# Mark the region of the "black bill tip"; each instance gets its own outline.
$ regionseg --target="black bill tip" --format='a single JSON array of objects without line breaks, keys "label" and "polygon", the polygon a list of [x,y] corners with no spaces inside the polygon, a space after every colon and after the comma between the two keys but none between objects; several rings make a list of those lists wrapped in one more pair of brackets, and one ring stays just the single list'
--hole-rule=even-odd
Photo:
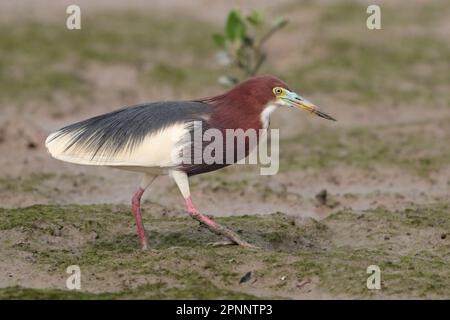
[{"label": "black bill tip", "polygon": [[313,111],[316,115],[325,119],[333,121],[337,121],[337,120],[330,116],[318,110],[314,110],[316,111]]}]

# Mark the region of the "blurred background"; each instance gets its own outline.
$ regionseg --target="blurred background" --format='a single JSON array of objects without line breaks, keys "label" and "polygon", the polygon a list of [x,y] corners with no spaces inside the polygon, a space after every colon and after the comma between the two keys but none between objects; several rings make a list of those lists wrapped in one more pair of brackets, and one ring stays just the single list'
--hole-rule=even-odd
[{"label": "blurred background", "polygon": [[[192,99],[219,93],[227,89],[217,81],[223,75],[233,75],[243,79],[246,75],[236,68],[224,66],[217,59],[218,47],[212,36],[223,31],[230,10],[238,8],[244,16],[258,8],[269,22],[283,16],[288,22],[263,45],[268,57],[257,73],[270,73],[284,80],[293,89],[339,120],[335,124],[292,110],[279,110],[272,116],[271,127],[280,129],[280,173],[274,176],[260,176],[258,167],[238,166],[193,178],[191,190],[199,208],[209,214],[223,216],[280,212],[295,216],[321,219],[345,209],[357,213],[383,208],[387,213],[418,206],[439,206],[440,212],[448,213],[450,178],[450,19],[450,2],[445,0],[429,1],[297,1],[291,0],[269,1],[177,1],[173,0],[133,1],[75,1],[81,8],[81,30],[67,30],[66,25],[66,9],[73,1],[22,0],[0,2],[0,208],[21,208],[36,204],[127,204],[140,178],[134,174],[110,169],[72,165],[52,159],[45,150],[44,141],[49,133],[69,123],[122,107],[148,101]],[[145,194],[144,210],[148,213],[182,214],[183,204],[176,188],[167,177],[161,177]],[[371,4],[380,4],[382,30],[368,30],[366,7]]]}]

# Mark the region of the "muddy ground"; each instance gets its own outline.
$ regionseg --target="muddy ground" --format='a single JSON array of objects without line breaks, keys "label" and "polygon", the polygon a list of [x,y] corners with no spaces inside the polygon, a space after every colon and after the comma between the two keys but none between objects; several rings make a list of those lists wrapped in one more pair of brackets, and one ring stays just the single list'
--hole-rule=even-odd
[{"label": "muddy ground", "polygon": [[[242,1],[215,3],[203,1],[131,1],[125,7],[121,1],[78,1],[82,9],[82,31],[65,30],[65,2],[41,1],[1,2],[0,33],[0,298],[102,298],[132,299],[155,298],[286,298],[303,299],[326,298],[450,298],[450,142],[450,82],[449,3],[445,1],[422,2],[378,1],[382,9],[382,30],[372,32],[365,27],[367,1],[358,1]],[[268,44],[269,59],[262,72],[275,74],[289,83],[291,87],[339,119],[335,124],[292,110],[278,110],[270,125],[281,130],[280,172],[273,176],[260,176],[257,166],[237,166],[193,178],[191,189],[198,207],[261,248],[256,250],[233,247],[210,247],[209,243],[220,240],[186,216],[181,195],[168,177],[159,177],[144,195],[143,216],[152,249],[148,252],[139,251],[135,224],[128,204],[140,178],[135,174],[111,169],[71,165],[50,158],[43,144],[48,133],[68,123],[138,102],[201,97],[225,90],[215,81],[225,70],[216,63],[211,34],[220,30],[229,8],[240,6],[247,10],[257,5],[270,17],[285,16],[291,23]],[[66,267],[76,264],[82,270],[82,291],[66,290]],[[367,266],[378,265],[381,270],[381,290],[367,290]],[[239,281],[250,271],[250,277],[243,283]]]}]

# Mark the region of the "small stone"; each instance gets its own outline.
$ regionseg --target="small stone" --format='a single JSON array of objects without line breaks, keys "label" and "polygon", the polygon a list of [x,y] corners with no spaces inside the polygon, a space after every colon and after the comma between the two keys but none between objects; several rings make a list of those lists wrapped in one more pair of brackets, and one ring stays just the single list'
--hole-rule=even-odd
[{"label": "small stone", "polygon": [[248,272],[240,279],[239,284],[241,284],[247,282],[251,279],[252,275],[252,272],[250,271]]},{"label": "small stone", "polygon": [[390,237],[388,236],[384,236],[384,240],[390,240]]},{"label": "small stone", "polygon": [[327,191],[326,189],[322,189],[319,193],[315,194],[317,195],[315,196],[318,201],[320,205],[325,205],[327,202]]},{"label": "small stone", "polygon": [[35,149],[37,147],[36,143],[35,143],[31,141],[27,143],[27,148],[30,149]]},{"label": "small stone", "polygon": [[282,276],[280,279],[282,281],[284,281],[288,278],[286,276]]}]

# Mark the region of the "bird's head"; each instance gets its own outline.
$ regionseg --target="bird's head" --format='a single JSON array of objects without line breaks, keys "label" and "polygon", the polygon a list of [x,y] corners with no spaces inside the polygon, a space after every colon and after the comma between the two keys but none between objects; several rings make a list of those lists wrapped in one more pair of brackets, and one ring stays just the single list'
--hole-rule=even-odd
[{"label": "bird's head", "polygon": [[298,94],[287,89],[288,88],[277,86],[272,89],[272,91],[275,97],[275,103],[278,105],[283,105],[296,108],[300,108],[305,110],[318,116],[328,120],[337,121],[333,117],[319,110],[319,108],[308,100],[302,97]]},{"label": "bird's head", "polygon": [[253,106],[259,109],[263,109],[270,105],[294,107],[295,108],[300,108],[325,119],[329,120],[336,121],[333,117],[323,112],[315,105],[298,94],[290,90],[286,83],[276,77],[268,75],[263,75],[254,77],[239,84],[228,92],[227,95],[233,96],[237,99],[245,100],[245,104],[247,108]]}]

